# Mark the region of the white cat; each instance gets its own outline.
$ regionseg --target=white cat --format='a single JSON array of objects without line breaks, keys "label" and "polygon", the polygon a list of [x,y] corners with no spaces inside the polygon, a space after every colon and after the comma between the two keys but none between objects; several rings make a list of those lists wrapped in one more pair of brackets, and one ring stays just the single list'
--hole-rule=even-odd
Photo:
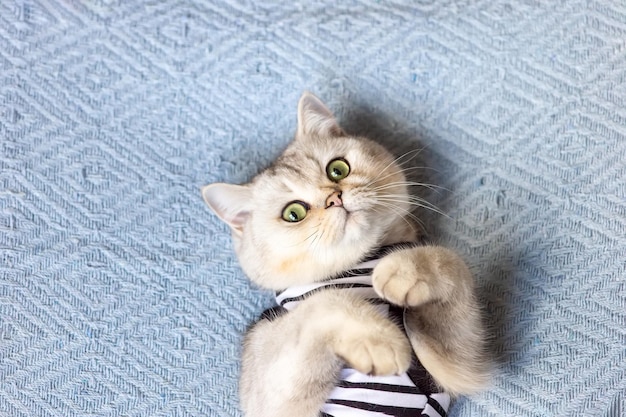
[{"label": "white cat", "polygon": [[[296,138],[275,162],[246,185],[210,184],[201,191],[208,206],[231,228],[235,249],[242,267],[251,280],[264,288],[281,291],[277,299],[291,311],[284,314],[277,310],[265,315],[245,336],[240,384],[241,405],[247,417],[275,417],[445,415],[449,402],[447,395],[473,394],[485,388],[491,379],[491,362],[485,354],[485,336],[474,292],[474,281],[464,262],[453,252],[442,247],[419,245],[410,212],[412,199],[403,170],[391,154],[376,142],[345,134],[324,104],[310,93],[304,93],[299,102]],[[426,369],[436,384],[416,380],[416,372]],[[403,321],[393,317],[392,311],[404,313]],[[286,294],[297,295],[286,302]]]}]

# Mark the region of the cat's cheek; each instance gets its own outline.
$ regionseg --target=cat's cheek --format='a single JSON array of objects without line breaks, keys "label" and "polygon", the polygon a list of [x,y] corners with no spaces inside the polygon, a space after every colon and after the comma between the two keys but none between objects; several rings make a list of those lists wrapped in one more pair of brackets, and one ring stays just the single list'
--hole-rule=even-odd
[{"label": "cat's cheek", "polygon": [[374,237],[383,235],[389,231],[391,225],[396,217],[393,212],[386,215],[382,215],[379,213],[366,210],[356,212],[351,221],[352,223],[351,228],[359,235],[355,237],[358,241],[367,240]]}]

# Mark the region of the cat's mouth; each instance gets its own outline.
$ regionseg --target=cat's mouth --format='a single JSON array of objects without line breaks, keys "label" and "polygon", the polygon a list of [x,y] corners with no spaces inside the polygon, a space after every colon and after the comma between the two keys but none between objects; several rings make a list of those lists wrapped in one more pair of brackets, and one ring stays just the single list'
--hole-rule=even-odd
[{"label": "cat's mouth", "polygon": [[332,210],[333,210],[335,215],[338,215],[342,217],[345,217],[346,220],[350,218],[354,213],[359,211],[360,210],[345,208],[347,207],[343,206],[341,207],[333,207]]},{"label": "cat's mouth", "polygon": [[348,227],[353,224],[359,226],[363,226],[364,215],[366,212],[366,208],[353,208],[349,207],[347,208],[344,206],[343,208],[345,212],[345,224],[344,229]]},{"label": "cat's mouth", "polygon": [[347,213],[348,218],[357,217],[362,217],[370,213],[375,206],[372,202],[359,196],[358,196],[347,199],[344,199],[344,203],[342,207]]},{"label": "cat's mouth", "polygon": [[344,203],[341,207],[335,207],[338,209],[342,209],[345,213],[348,219],[355,213],[361,210],[355,207],[352,207],[350,203],[346,204],[345,200]]},{"label": "cat's mouth", "polygon": [[363,229],[368,227],[368,219],[371,220],[371,216],[367,215],[371,212],[372,205],[358,196],[352,194],[342,193],[341,195],[341,203],[328,208],[328,210],[333,211],[337,210],[335,213],[342,224],[338,224],[338,230],[342,231],[344,235],[360,235]]}]

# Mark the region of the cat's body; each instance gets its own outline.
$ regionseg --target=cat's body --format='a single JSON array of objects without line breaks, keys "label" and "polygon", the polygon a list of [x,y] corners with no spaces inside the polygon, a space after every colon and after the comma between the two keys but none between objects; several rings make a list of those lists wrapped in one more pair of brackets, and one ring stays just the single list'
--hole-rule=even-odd
[{"label": "cat's body", "polygon": [[[473,294],[473,279],[463,261],[453,252],[438,246],[415,246],[396,250],[382,258],[372,272],[372,286],[378,295],[390,303],[405,308],[404,322],[407,333],[365,298],[353,293],[330,289],[317,292],[301,301],[293,310],[272,320],[260,320],[245,336],[240,385],[241,405],[247,417],[317,417],[338,380],[338,375],[345,364],[365,374],[382,375],[404,374],[410,366],[412,350],[440,387],[452,395],[479,392],[489,382],[490,366],[484,355],[484,337],[479,310]],[[407,189],[408,182],[396,160],[381,146],[368,140],[345,135],[327,108],[314,96],[305,92],[299,103],[297,137],[273,165],[245,186],[214,184],[202,189],[206,202],[232,229],[235,248],[243,269],[254,282],[266,288],[276,290],[323,281],[352,268],[379,247],[404,242],[415,242],[417,237],[409,219],[411,199]]]}]

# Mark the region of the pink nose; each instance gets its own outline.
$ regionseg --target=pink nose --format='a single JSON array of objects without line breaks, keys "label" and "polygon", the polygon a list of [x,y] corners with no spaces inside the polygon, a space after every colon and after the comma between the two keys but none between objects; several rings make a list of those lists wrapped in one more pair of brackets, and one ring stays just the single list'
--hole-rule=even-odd
[{"label": "pink nose", "polygon": [[341,197],[342,193],[340,191],[336,191],[331,194],[331,195],[327,197],[326,202],[326,208],[335,207],[341,207],[343,204]]}]

